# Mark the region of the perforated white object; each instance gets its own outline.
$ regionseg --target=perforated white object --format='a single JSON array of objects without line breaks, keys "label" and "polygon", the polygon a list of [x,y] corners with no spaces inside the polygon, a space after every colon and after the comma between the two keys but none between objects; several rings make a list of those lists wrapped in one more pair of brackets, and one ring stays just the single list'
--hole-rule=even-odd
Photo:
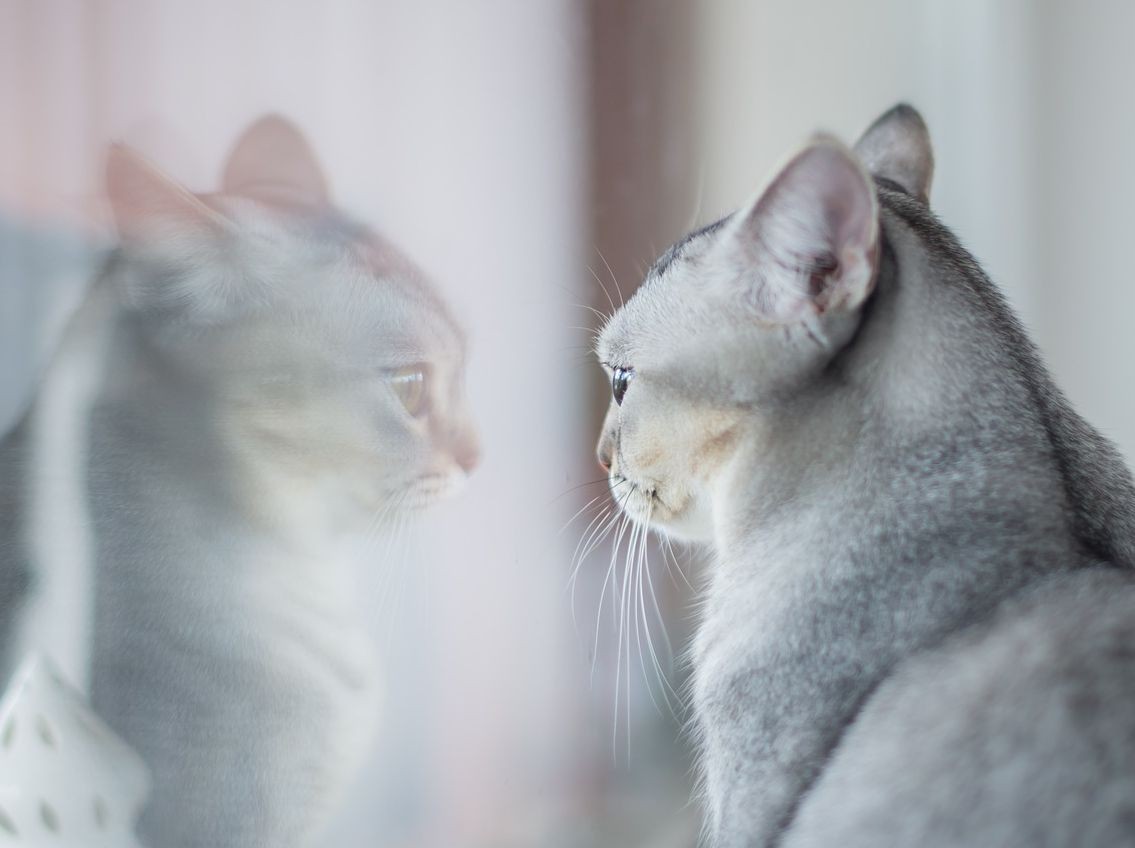
[{"label": "perforated white object", "polygon": [[0,846],[112,848],[141,848],[132,831],[149,792],[150,777],[140,757],[92,713],[81,695],[59,675],[46,658],[31,654],[20,666],[0,701]]}]

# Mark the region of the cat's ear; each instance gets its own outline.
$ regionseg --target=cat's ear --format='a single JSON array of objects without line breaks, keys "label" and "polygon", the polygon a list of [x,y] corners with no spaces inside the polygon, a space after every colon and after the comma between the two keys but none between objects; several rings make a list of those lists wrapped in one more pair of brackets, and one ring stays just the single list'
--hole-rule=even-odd
[{"label": "cat's ear", "polygon": [[278,115],[268,115],[261,118],[248,128],[237,142],[227,161],[222,182],[225,193],[241,193],[255,195],[259,193],[284,194],[313,205],[324,205],[329,202],[330,194],[327,181],[309,144],[298,128],[288,120]]},{"label": "cat's ear", "polygon": [[227,219],[131,148],[121,143],[111,144],[107,157],[105,178],[106,190],[118,232],[125,243],[142,241],[168,232],[220,232],[227,226]]},{"label": "cat's ear", "polygon": [[854,148],[872,175],[893,181],[909,194],[928,203],[934,168],[934,157],[928,129],[920,114],[908,104],[900,103],[879,117],[864,133]]},{"label": "cat's ear", "polygon": [[731,285],[742,284],[745,300],[755,308],[761,320],[784,323],[810,319],[828,312],[853,310],[863,303],[874,287],[879,231],[877,201],[872,181],[852,152],[837,140],[821,135],[796,154],[773,180],[757,201],[730,224],[718,246],[718,267],[723,267]]}]

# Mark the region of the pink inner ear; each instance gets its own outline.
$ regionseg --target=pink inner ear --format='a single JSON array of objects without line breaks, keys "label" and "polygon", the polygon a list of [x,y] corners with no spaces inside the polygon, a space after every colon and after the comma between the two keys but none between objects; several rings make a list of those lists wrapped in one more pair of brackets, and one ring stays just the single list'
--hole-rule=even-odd
[{"label": "pink inner ear", "polygon": [[106,189],[119,233],[126,239],[142,238],[156,228],[174,226],[190,229],[221,228],[227,225],[224,217],[204,203],[187,189],[133,150],[122,144],[115,144],[109,149],[106,168]]},{"label": "pink inner ear", "polygon": [[745,217],[736,234],[744,248],[740,258],[750,271],[744,274],[749,286],[757,288],[748,295],[769,320],[781,322],[798,319],[803,315],[841,307],[854,308],[867,296],[874,281],[875,244],[877,237],[877,208],[873,185],[853,155],[836,141],[823,139],[807,147],[788,164]]},{"label": "pink inner ear", "polygon": [[323,205],[329,202],[329,191],[327,181],[310,146],[298,128],[288,120],[276,115],[269,115],[259,120],[248,129],[237,143],[226,164],[223,179],[223,190],[228,193],[257,195],[262,194],[273,195],[311,204]]}]

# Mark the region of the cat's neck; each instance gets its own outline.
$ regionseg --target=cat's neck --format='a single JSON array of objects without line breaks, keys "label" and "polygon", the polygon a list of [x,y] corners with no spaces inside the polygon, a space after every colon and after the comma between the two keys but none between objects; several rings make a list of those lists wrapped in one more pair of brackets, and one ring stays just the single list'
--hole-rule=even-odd
[{"label": "cat's neck", "polygon": [[[917,349],[916,334],[887,335],[893,314],[873,336],[868,328],[856,356],[894,364],[894,371],[857,367],[858,381],[837,373],[778,419],[752,423],[714,495],[715,559],[694,651],[695,701],[706,742],[706,779],[717,808],[709,811],[721,845],[732,846],[726,823],[744,821],[747,834],[774,834],[790,820],[793,810],[867,697],[903,660],[990,616],[1000,603],[1046,575],[1087,564],[1091,559],[1077,537],[1064,479],[1048,432],[1028,390],[1009,367],[989,368],[999,352],[986,349],[979,362],[956,336],[956,351]],[[879,310],[902,310],[904,303],[882,300]]]},{"label": "cat's neck", "polygon": [[[856,382],[838,374],[822,381],[777,419],[753,423],[753,430],[739,440],[737,452],[714,497],[716,575],[725,581],[753,581],[753,592],[768,598],[777,580],[800,587],[811,582],[810,596],[820,600],[825,590],[854,590],[863,615],[889,615],[902,606],[873,608],[872,592],[889,599],[888,586],[935,593],[935,611],[919,620],[927,633],[947,630],[983,614],[1017,586],[1048,570],[1072,567],[1085,557],[1085,548],[1076,535],[1074,511],[1050,433],[1030,389],[989,344],[977,363],[964,338],[955,339],[956,355],[917,347],[928,335],[910,331],[899,338],[868,329],[855,356],[897,364],[892,370],[853,367],[867,377]],[[906,293],[906,304],[893,291],[883,292],[881,310],[933,313],[936,304],[908,303],[921,295]],[[884,327],[909,317],[891,314]]]}]

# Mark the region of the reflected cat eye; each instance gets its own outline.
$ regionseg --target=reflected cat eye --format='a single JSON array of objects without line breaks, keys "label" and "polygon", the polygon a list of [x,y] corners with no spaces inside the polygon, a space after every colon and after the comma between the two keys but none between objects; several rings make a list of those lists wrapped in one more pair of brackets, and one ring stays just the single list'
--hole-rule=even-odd
[{"label": "reflected cat eye", "polygon": [[422,365],[415,365],[397,369],[391,372],[388,379],[394,392],[406,410],[411,416],[420,417],[428,413],[429,401],[426,367]]},{"label": "reflected cat eye", "polygon": [[612,393],[615,401],[618,405],[622,404],[629,382],[634,375],[634,368],[629,368],[615,367],[612,372]]}]

